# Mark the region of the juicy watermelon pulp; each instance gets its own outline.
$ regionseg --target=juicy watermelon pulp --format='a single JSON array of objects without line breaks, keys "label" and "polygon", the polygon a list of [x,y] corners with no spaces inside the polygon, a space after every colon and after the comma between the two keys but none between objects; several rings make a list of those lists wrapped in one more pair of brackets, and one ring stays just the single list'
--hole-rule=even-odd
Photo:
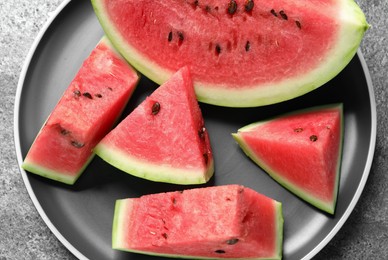
[{"label": "juicy watermelon pulp", "polygon": [[195,184],[207,182],[214,173],[213,157],[208,133],[206,129],[200,108],[195,96],[191,77],[188,67],[183,67],[164,84],[160,86],[133,111],[96,146],[95,152],[103,159],[114,166],[130,174],[149,180],[180,184]]},{"label": "juicy watermelon pulp", "polygon": [[146,76],[160,84],[166,81],[175,71],[184,66],[189,66],[192,73],[196,93],[199,101],[224,106],[244,107],[270,104],[290,99],[308,92],[322,85],[338,74],[354,56],[364,34],[368,27],[364,14],[353,0],[325,0],[303,1],[276,0],[260,1],[233,0],[227,1],[178,1],[168,0],[162,1],[116,0],[92,0],[95,12],[105,32],[117,48],[130,63]]},{"label": "juicy watermelon pulp", "polygon": [[296,112],[266,121],[254,123],[240,129],[233,136],[246,154],[272,177],[282,185],[301,198],[326,212],[334,214],[337,197],[342,151],[343,133],[342,104],[323,106]]},{"label": "juicy watermelon pulp", "polygon": [[93,157],[92,149],[105,135],[112,127],[122,112],[133,92],[138,82],[138,75],[115,50],[105,36],[98,44],[85,61],[43,126],[33,143],[22,165],[25,170],[63,183],[72,184],[76,181]]},{"label": "juicy watermelon pulp", "polygon": [[136,198],[117,200],[115,210],[112,237],[112,245],[114,249],[146,254],[198,259],[207,258],[215,259],[219,258],[240,259],[281,259],[282,254],[283,224],[282,208],[280,203],[243,186],[235,185],[220,186],[148,195]]}]

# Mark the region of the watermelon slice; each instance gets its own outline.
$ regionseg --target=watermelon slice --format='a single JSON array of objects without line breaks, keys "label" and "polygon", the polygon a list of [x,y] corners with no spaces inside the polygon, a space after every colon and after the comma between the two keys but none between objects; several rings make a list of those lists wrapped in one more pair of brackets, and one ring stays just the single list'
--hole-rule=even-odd
[{"label": "watermelon slice", "polygon": [[168,81],[157,89],[148,97],[97,145],[95,151],[101,158],[116,167],[130,174],[149,180],[180,184],[195,184],[208,182],[214,172],[213,157],[208,133],[205,127],[200,108],[196,99],[190,74],[189,69],[185,67],[180,70]]},{"label": "watermelon slice", "polygon": [[160,84],[166,81],[176,70],[185,65],[189,66],[192,73],[197,98],[203,102],[224,106],[245,107],[270,104],[290,99],[311,91],[327,82],[339,73],[353,57],[368,27],[364,14],[353,0],[320,0],[306,1],[290,0],[270,0],[262,1],[244,0],[210,1],[175,1],[171,0],[157,1],[133,0],[92,0],[95,12],[105,32],[116,47],[130,63],[146,76]]},{"label": "watermelon slice", "polygon": [[247,155],[279,183],[301,198],[324,211],[334,214],[338,190],[342,152],[343,133],[342,104],[335,104],[321,107],[317,107],[289,114],[270,120],[251,124],[240,129],[233,136]]},{"label": "watermelon slice", "polygon": [[75,77],[66,90],[56,106],[39,132],[23,162],[22,167],[28,171],[63,183],[72,184],[76,181],[93,157],[92,149],[104,136],[111,129],[123,110],[138,83],[138,75],[114,49],[108,39],[104,37],[86,59]]},{"label": "watermelon slice", "polygon": [[281,259],[282,253],[283,228],[282,204],[241,185],[226,185],[204,188],[200,188],[181,191],[147,195],[137,198],[117,200],[115,210],[112,237],[112,248],[121,250],[145,254],[199,259],[206,258],[216,259],[220,258],[239,259]]}]

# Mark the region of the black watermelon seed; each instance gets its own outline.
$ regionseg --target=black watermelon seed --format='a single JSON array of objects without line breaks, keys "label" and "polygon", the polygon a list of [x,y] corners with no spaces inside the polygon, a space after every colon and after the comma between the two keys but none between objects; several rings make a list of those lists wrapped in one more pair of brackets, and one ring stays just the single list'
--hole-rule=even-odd
[{"label": "black watermelon seed", "polygon": [[272,15],[274,15],[276,18],[278,16],[275,10],[273,9],[270,10],[270,11]]},{"label": "black watermelon seed", "polygon": [[310,137],[310,141],[314,142],[318,140],[318,137],[315,135],[311,135]]},{"label": "black watermelon seed", "polygon": [[215,51],[217,55],[221,53],[221,48],[219,44],[216,44]]},{"label": "black watermelon seed", "polygon": [[152,115],[155,115],[159,113],[160,109],[160,103],[156,102],[155,102],[152,107]]},{"label": "black watermelon seed", "polygon": [[252,0],[246,0],[245,7],[245,11],[247,12],[251,12],[254,6],[254,1]]},{"label": "black watermelon seed", "polygon": [[82,95],[90,99],[93,99],[92,95],[88,92],[84,92]]},{"label": "black watermelon seed", "polygon": [[63,128],[61,128],[60,131],[61,134],[64,135],[69,135],[71,132],[70,131]]},{"label": "black watermelon seed", "polygon": [[102,95],[98,93],[94,95],[98,98],[102,98]]},{"label": "black watermelon seed", "polygon": [[237,10],[237,4],[235,0],[231,0],[228,5],[228,7],[227,12],[231,15],[233,15]]},{"label": "black watermelon seed", "polygon": [[172,31],[170,31],[168,35],[168,42],[171,42],[173,37]]},{"label": "black watermelon seed", "polygon": [[238,238],[233,238],[228,240],[225,242],[229,245],[233,245],[235,244],[240,240]]},{"label": "black watermelon seed", "polygon": [[73,140],[72,142],[71,140],[71,145],[77,148],[81,148],[86,144],[81,143],[77,141]]},{"label": "black watermelon seed", "polygon": [[226,253],[225,250],[218,249],[220,250],[216,250],[215,253],[222,254]]},{"label": "black watermelon seed", "polygon": [[296,26],[300,29],[302,28],[300,21],[295,20],[297,21],[295,21]]},{"label": "black watermelon seed", "polygon": [[178,31],[178,33],[177,31],[178,37],[180,42],[183,42],[184,38],[184,36],[183,32]]},{"label": "black watermelon seed", "polygon": [[250,43],[251,42],[247,41],[245,46],[245,50],[248,51],[250,50]]},{"label": "black watermelon seed", "polygon": [[281,14],[282,19],[287,20],[288,20],[288,16],[286,14],[282,9],[281,11],[279,11],[280,16]]}]

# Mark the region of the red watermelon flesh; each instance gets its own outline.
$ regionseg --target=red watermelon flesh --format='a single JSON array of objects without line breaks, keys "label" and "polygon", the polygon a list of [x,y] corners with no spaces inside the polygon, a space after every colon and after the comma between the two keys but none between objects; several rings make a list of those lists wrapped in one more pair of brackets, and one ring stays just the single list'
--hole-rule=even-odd
[{"label": "red watermelon flesh", "polygon": [[160,84],[165,81],[179,68],[186,65],[190,67],[198,99],[203,102],[226,106],[254,106],[275,103],[301,95],[322,85],[341,71],[353,57],[368,26],[363,13],[353,0],[323,0],[303,1],[277,0],[257,1],[237,0],[181,1],[167,0],[163,1],[129,0],[92,0],[95,12],[104,30],[121,53],[143,74]]},{"label": "red watermelon flesh", "polygon": [[208,133],[205,127],[201,111],[195,96],[191,77],[188,68],[184,67],[177,72],[170,80],[160,86],[133,111],[96,146],[95,152],[103,159],[114,166],[130,174],[143,178],[155,181],[183,184],[193,184],[207,182],[214,172],[213,157]]},{"label": "red watermelon flesh", "polygon": [[111,129],[123,110],[132,94],[138,82],[138,75],[115,50],[108,39],[104,37],[86,59],[50,115],[35,139],[22,165],[25,170],[45,177],[69,184],[73,184],[81,174],[94,155],[92,149],[107,133]]},{"label": "red watermelon flesh", "polygon": [[202,258],[257,259],[282,259],[283,221],[281,203],[269,198],[250,189],[239,185],[226,185],[211,187],[148,195],[137,198],[124,199],[116,201],[112,237],[112,245],[114,249],[154,255],[171,256],[200,259]]},{"label": "red watermelon flesh", "polygon": [[281,184],[308,202],[321,209],[330,213],[334,214],[338,190],[338,184],[340,173],[340,166],[342,151],[342,104],[314,108],[297,112],[266,121],[255,123],[242,128],[233,136],[247,155]]}]

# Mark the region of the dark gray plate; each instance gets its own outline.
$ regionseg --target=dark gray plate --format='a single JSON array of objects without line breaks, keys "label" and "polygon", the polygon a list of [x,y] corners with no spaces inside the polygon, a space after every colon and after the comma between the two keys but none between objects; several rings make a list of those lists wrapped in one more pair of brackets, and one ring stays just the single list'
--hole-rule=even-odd
[{"label": "dark gray plate", "polygon": [[[250,187],[283,203],[284,220],[284,259],[307,259],[312,257],[327,244],[342,226],[358,201],[368,176],[374,151],[376,131],[376,114],[373,90],[369,74],[361,53],[358,53],[348,66],[334,79],[315,91],[293,100],[265,107],[232,109],[201,104],[206,125],[210,134],[215,160],[215,175],[207,185],[219,185],[235,183]],[[232,138],[230,134],[246,124],[296,109],[336,102],[344,102],[345,136],[340,187],[337,208],[334,217],[326,214],[302,201],[280,186],[244,155]],[[67,186],[21,171],[27,189],[38,211],[51,230],[68,249],[79,258],[102,259],[157,259],[156,257],[144,256],[111,250],[111,232],[114,204],[115,200],[128,197],[137,197],[144,194],[182,189],[182,186],[151,182],[133,177],[119,171],[95,157],[91,164],[74,186]],[[17,91],[15,109],[15,141],[19,166],[38,131],[81,65],[103,34],[89,1],[65,1],[53,16],[34,43],[22,72]],[[123,116],[129,112],[157,87],[154,83],[143,77]]]}]

